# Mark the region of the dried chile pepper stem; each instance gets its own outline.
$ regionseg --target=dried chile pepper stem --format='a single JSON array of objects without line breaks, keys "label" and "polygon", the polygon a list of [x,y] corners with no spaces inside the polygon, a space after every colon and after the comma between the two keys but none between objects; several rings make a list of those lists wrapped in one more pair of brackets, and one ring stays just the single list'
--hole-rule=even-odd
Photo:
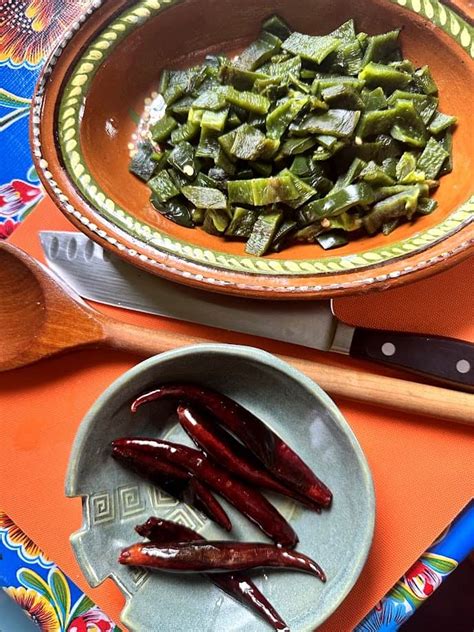
[{"label": "dried chile pepper stem", "polygon": [[195,409],[187,406],[179,405],[177,410],[178,418],[182,427],[196,445],[220,465],[244,480],[260,487],[292,498],[313,509],[317,510],[320,508],[299,493],[289,489],[280,482],[272,477],[269,472],[264,469],[262,465],[245,446],[236,440],[213,420],[200,413]]},{"label": "dried chile pepper stem", "polygon": [[134,544],[124,549],[119,558],[119,562],[126,565],[141,566],[157,570],[180,572],[202,572],[211,573],[237,571],[259,568],[270,568],[291,569],[300,571],[314,575],[325,583],[326,579],[324,572],[319,565],[306,555],[289,549],[261,543],[257,543],[222,541],[206,541],[169,543],[162,545],[152,542]]},{"label": "dried chile pepper stem", "polygon": [[[276,630],[284,632],[289,632],[289,628],[278,613],[268,601],[249,577],[243,573],[225,573],[219,574],[215,573],[204,575],[215,585],[238,602],[252,610],[259,615]],[[138,525],[135,529],[137,533],[156,543],[164,544],[170,542],[188,542],[205,540],[200,534],[183,525],[151,516],[144,525]]]},{"label": "dried chile pepper stem", "polygon": [[[282,546],[295,547],[298,541],[297,535],[289,524],[284,518],[259,491],[247,486],[208,460],[206,456],[200,451],[181,445],[162,440],[149,439],[140,437],[117,439],[112,444],[114,453],[133,453],[139,462],[143,454],[153,457],[157,460],[165,460],[186,469],[203,483],[221,495],[252,521],[269,537]],[[149,459],[146,467],[153,467]]]},{"label": "dried chile pepper stem", "polygon": [[233,432],[262,462],[269,471],[286,485],[307,496],[317,503],[327,508],[331,503],[332,494],[325,484],[321,482],[311,470],[295,452],[277,435],[259,419],[249,411],[231,399],[208,388],[186,383],[164,385],[135,399],[131,406],[132,413],[145,403],[162,399],[176,399],[181,402],[190,403],[206,410],[214,415],[220,423]]}]

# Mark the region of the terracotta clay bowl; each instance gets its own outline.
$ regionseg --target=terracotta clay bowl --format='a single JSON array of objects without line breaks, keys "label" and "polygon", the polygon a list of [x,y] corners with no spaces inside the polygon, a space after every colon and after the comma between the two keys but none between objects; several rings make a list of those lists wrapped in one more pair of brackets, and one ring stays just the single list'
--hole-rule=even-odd
[{"label": "terracotta clay bowl", "polygon": [[[46,65],[36,90],[31,133],[36,166],[44,185],[64,214],[81,230],[97,242],[139,266],[167,278],[211,290],[265,298],[316,298],[363,292],[373,288],[387,288],[428,275],[464,258],[474,242],[473,211],[474,136],[472,132],[472,95],[474,91],[474,30],[464,17],[434,0],[304,0],[240,1],[222,0],[94,0],[88,14],[66,35]],[[443,178],[436,196],[440,207],[432,214],[403,225],[389,235],[362,238],[336,250],[324,252],[317,246],[304,244],[259,259],[245,254],[243,243],[226,242],[199,229],[185,229],[165,219],[150,207],[148,187],[128,172],[130,146],[136,127],[136,116],[144,111],[145,101],[156,88],[161,69],[185,67],[201,60],[207,52],[235,52],[256,37],[262,20],[276,11],[296,30],[316,34],[327,33],[346,20],[354,17],[358,29],[372,34],[403,27],[401,38],[404,54],[418,65],[429,64],[440,90],[440,109],[458,117],[458,125],[454,135],[454,172]]]}]

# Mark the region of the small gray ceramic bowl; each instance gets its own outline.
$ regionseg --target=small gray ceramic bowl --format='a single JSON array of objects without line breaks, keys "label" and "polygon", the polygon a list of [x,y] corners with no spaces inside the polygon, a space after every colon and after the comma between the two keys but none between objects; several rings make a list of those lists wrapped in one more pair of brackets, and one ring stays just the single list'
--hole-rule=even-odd
[{"label": "small gray ceramic bowl", "polygon": [[336,405],[315,383],[276,357],[254,348],[219,344],[205,344],[167,352],[144,361],[120,377],[100,396],[82,422],[73,446],[67,477],[66,495],[83,497],[83,527],[70,538],[78,561],[90,585],[97,586],[107,577],[114,578],[128,600],[122,614],[122,621],[133,632],[164,630],[168,632],[264,632],[269,628],[251,612],[236,603],[199,575],[152,574],[118,565],[117,558],[120,548],[140,540],[133,528],[153,514],[181,522],[197,530],[209,539],[266,540],[265,536],[246,519],[223,501],[234,526],[231,535],[226,533],[195,510],[174,500],[123,468],[110,457],[110,441],[121,436],[158,436],[189,443],[177,422],[171,402],[157,402],[141,407],[133,417],[129,410],[131,400],[146,389],[165,381],[194,381],[225,393],[259,416],[295,450],[333,491],[334,499],[331,509],[319,515],[287,499],[268,495],[296,530],[300,539],[298,549],[317,560],[326,571],[328,582],[324,584],[309,575],[285,571],[254,572],[255,582],[294,632],[313,630],[337,608],[354,584],[363,567],[372,541],[375,510],[373,485],[367,462],[355,437]]}]

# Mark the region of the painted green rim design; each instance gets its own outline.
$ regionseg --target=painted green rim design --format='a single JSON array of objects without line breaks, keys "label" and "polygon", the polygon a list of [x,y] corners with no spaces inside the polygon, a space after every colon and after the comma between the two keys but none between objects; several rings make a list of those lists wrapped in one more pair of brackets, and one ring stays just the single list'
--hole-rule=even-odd
[{"label": "painted green rim design", "polygon": [[[72,180],[85,199],[107,219],[130,235],[160,251],[178,256],[190,262],[237,272],[273,275],[298,276],[349,272],[388,262],[422,250],[455,233],[472,220],[474,213],[474,195],[454,211],[440,224],[391,245],[368,250],[358,254],[318,259],[294,260],[277,260],[228,254],[224,252],[200,247],[173,237],[133,217],[108,197],[88,170],[80,145],[81,108],[92,80],[98,68],[110,53],[130,32],[166,8],[183,0],[141,0],[109,24],[86,50],[76,65],[67,83],[61,100],[58,123],[59,140],[63,159]],[[474,29],[454,12],[437,0],[387,0],[421,15],[439,27],[453,39],[474,59]]]}]

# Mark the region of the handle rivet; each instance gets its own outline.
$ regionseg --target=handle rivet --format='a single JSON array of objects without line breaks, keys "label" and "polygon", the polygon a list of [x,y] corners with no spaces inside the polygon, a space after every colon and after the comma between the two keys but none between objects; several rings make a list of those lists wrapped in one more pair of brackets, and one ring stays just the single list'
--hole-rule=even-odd
[{"label": "handle rivet", "polygon": [[382,345],[381,349],[382,353],[386,356],[392,356],[395,354],[396,348],[394,344],[390,342],[386,342]]},{"label": "handle rivet", "polygon": [[462,359],[456,363],[456,369],[459,373],[464,374],[468,373],[470,371],[471,367],[470,363],[468,360]]}]

